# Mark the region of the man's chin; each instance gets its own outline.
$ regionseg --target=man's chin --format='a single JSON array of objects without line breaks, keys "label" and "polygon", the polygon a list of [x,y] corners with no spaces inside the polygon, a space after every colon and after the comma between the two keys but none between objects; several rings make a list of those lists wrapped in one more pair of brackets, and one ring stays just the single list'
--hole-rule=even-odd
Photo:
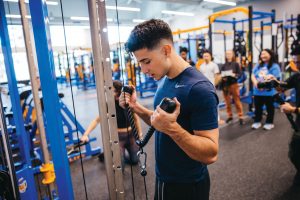
[{"label": "man's chin", "polygon": [[162,79],[164,77],[162,76],[159,77],[155,76],[157,77],[151,77],[156,81],[158,81]]}]

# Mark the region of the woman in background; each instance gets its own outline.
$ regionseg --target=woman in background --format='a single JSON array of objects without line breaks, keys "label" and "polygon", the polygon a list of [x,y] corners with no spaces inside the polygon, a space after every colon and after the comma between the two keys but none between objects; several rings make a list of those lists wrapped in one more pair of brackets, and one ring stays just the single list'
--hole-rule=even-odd
[{"label": "woman in background", "polygon": [[[135,141],[135,139],[131,131],[132,131],[131,127],[130,126],[128,118],[127,120],[127,115],[125,110],[119,106],[119,98],[123,86],[121,82],[114,80],[113,83],[114,96],[115,100],[116,112],[117,120],[118,132],[121,155],[123,168],[124,170],[124,164],[126,163],[133,164],[133,165],[138,163],[138,160],[137,153],[139,149]],[[80,140],[83,142],[88,142],[89,140],[88,136],[96,127],[101,121],[99,115],[97,118],[92,121],[83,135]],[[137,129],[139,133],[140,138],[142,134],[140,122],[138,117],[134,113],[134,118]],[[127,150],[129,155],[129,159],[125,155],[125,150]]]},{"label": "woman in background", "polygon": [[280,66],[277,64],[275,54],[269,49],[265,49],[260,52],[259,58],[259,62],[253,69],[251,79],[252,79],[255,110],[255,117],[254,122],[252,125],[252,129],[257,129],[262,126],[261,119],[262,121],[263,108],[264,104],[266,106],[267,114],[266,122],[263,127],[266,130],[270,130],[274,128],[273,119],[274,121],[274,100],[273,96],[277,93],[275,89],[258,89],[257,85],[260,82],[264,82],[266,77],[269,75],[273,75],[276,79],[280,80],[281,76]]}]

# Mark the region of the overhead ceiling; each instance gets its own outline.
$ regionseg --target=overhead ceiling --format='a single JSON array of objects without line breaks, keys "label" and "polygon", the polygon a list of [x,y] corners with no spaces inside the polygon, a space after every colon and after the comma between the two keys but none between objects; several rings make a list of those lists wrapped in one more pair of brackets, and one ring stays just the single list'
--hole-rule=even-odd
[{"label": "overhead ceiling", "polygon": [[[109,19],[108,23],[111,25],[116,24],[117,19],[121,25],[133,25],[138,22],[133,22],[134,19],[145,20],[153,18],[159,18],[167,20],[172,18],[175,16],[168,14],[164,14],[160,11],[165,10],[178,11],[188,13],[198,14],[205,10],[213,10],[223,8],[230,8],[230,6],[226,6],[219,4],[207,2],[204,2],[204,0],[107,0],[106,3],[107,6],[115,6],[117,1],[118,6],[123,7],[139,8],[141,10],[138,12],[126,11],[118,10],[118,20],[116,10],[107,9],[107,18]],[[57,2],[57,5],[48,5],[48,13],[51,25],[58,25],[62,24],[62,11],[63,13],[66,26],[67,25],[88,25],[88,20],[71,20],[70,17],[88,17],[88,13],[87,0],[62,0],[63,10],[61,10],[60,4],[60,0],[48,0],[52,2]],[[19,15],[18,3],[14,2],[10,2],[13,0],[5,0],[6,14]],[[20,19],[9,18],[7,23],[16,24],[20,24]],[[239,4],[251,1],[253,0],[225,0],[228,1],[235,2]],[[186,17],[188,22],[189,17]],[[183,18],[186,16],[182,16]],[[29,7],[28,10],[29,13]]]}]

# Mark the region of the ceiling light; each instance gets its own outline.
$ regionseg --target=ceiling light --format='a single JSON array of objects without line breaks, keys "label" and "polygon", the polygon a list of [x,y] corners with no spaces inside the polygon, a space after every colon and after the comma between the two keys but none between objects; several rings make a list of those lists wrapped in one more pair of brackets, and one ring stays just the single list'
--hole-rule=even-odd
[{"label": "ceiling light", "polygon": [[[6,18],[10,18],[19,19],[21,18],[21,15],[9,14],[8,15],[7,13]],[[26,18],[31,19],[31,16],[27,15],[26,14]]]},{"label": "ceiling light", "polygon": [[113,19],[111,18],[107,18],[107,22],[113,22]]},{"label": "ceiling light", "polygon": [[46,1],[46,4],[49,5],[58,5],[58,2],[54,1]]},{"label": "ceiling light", "polygon": [[139,19],[133,19],[132,21],[135,23],[141,23],[147,20]]},{"label": "ceiling light", "polygon": [[8,14],[7,13],[6,18],[21,18],[21,15]]},{"label": "ceiling light", "polygon": [[[58,2],[54,1],[46,1],[46,4],[49,5],[58,5]],[[2,1],[11,2],[15,2],[16,3],[20,1],[18,0],[4,0]],[[29,3],[29,0],[26,0],[23,2],[28,3]]]},{"label": "ceiling light", "polygon": [[11,2],[18,2],[20,0],[4,0],[2,1]]},{"label": "ceiling light", "polygon": [[[118,8],[117,6],[118,10],[128,11],[139,12],[140,12],[140,8],[125,7],[122,7],[118,6]],[[116,6],[106,6],[106,9],[112,10],[116,10]]]},{"label": "ceiling light", "polygon": [[206,2],[214,3],[226,5],[232,6],[236,6],[236,2],[233,2],[221,0],[203,0]]},{"label": "ceiling light", "polygon": [[71,16],[70,18],[71,20],[80,21],[89,21],[89,17],[83,17]]},{"label": "ceiling light", "polygon": [[194,16],[195,14],[194,13],[182,12],[175,11],[165,10],[160,11],[164,14],[178,15],[185,16]]}]

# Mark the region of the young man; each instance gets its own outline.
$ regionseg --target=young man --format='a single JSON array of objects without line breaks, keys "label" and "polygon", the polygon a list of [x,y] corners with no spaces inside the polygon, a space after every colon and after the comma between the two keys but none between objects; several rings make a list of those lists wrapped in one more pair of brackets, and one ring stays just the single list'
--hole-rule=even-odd
[{"label": "young man", "polygon": [[[288,89],[293,88],[296,90],[296,102],[295,106],[290,105],[289,103],[285,103],[284,105],[280,106],[281,110],[286,113],[294,113],[296,116],[296,123],[298,128],[300,128],[300,73],[298,72],[297,72],[285,81],[287,84]],[[291,162],[292,162],[296,169],[296,174],[294,178],[293,185],[299,187],[300,187],[300,132],[298,131],[299,132],[294,131],[289,146],[289,157]]]},{"label": "young man", "polygon": [[180,47],[180,55],[184,60],[190,64],[190,66],[195,66],[195,64],[192,60],[188,59],[187,55],[188,57],[188,49],[185,47]]},{"label": "young man", "polygon": [[212,55],[210,51],[204,51],[203,56],[204,62],[200,67],[200,72],[204,74],[209,80],[213,85],[217,85],[217,83],[221,80],[219,67],[218,66],[216,63],[212,62]]},{"label": "young man", "polygon": [[[208,78],[208,79],[214,86],[218,84],[218,83],[221,79],[220,72],[218,65],[212,61],[213,59],[211,52],[207,50],[206,49],[203,53],[203,57],[204,63],[199,67],[199,71],[205,76]],[[218,121],[219,125],[225,124],[224,123],[224,121],[220,119],[219,114],[218,116]]]},{"label": "young man", "polygon": [[[135,113],[139,115],[148,125],[152,125],[156,129],[155,140],[156,176],[155,199],[175,200],[184,199],[188,200],[209,199],[210,179],[206,165],[213,163],[217,160],[218,148],[218,140],[219,134],[217,118],[217,110],[218,100],[213,86],[206,77],[192,67],[176,53],[173,43],[173,37],[170,27],[163,20],[152,19],[136,26],[132,31],[126,45],[127,50],[133,53],[137,60],[140,64],[142,72],[161,82],[154,98],[154,103],[155,111],[149,110],[137,102],[136,91],[131,95],[127,93],[122,93],[119,100],[122,107],[127,103]],[[177,105],[176,110],[170,115],[157,106],[164,97],[174,98]]]},{"label": "young man", "polygon": [[[296,92],[296,102],[294,106],[293,107],[290,103],[286,103],[280,106],[281,111],[285,113],[292,113],[296,115],[296,121],[295,121],[298,128],[299,130],[300,126],[300,67],[299,63],[296,69],[295,68],[296,72],[293,75],[288,78],[285,82],[287,84],[285,89],[290,89],[294,88]],[[296,170],[296,173],[293,182],[293,186],[300,187],[300,132],[298,131],[294,131],[289,145],[289,157]],[[266,79],[274,80],[278,79],[272,75],[268,75]],[[294,61],[300,60],[300,56],[294,56]]]}]

